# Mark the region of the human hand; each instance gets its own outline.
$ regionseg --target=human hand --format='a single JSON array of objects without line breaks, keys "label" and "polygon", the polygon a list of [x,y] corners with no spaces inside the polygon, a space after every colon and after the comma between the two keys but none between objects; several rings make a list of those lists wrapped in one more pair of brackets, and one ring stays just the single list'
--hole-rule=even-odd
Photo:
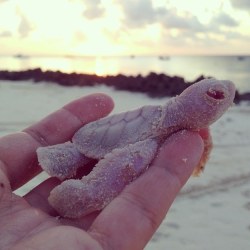
[{"label": "human hand", "polygon": [[99,250],[118,249],[122,250],[141,249],[146,245],[162,221],[181,187],[185,184],[200,159],[203,149],[203,143],[201,137],[196,133],[187,131],[173,135],[160,149],[158,155],[150,167],[144,174],[131,184],[101,212],[92,214],[80,219],[71,220],[58,217],[56,213],[49,205],[47,199],[51,190],[61,182],[55,178],[50,178],[36,187],[22,198],[11,192],[26,183],[41,171],[36,158],[36,151],[37,147],[61,143],[70,139],[76,130],[85,124],[108,114],[113,109],[113,101],[105,95],[95,94],[77,100],[65,106],[61,109],[47,117],[40,122],[26,129],[22,132],[3,137],[0,140],[0,249],[26,250],[31,249],[94,249]]}]

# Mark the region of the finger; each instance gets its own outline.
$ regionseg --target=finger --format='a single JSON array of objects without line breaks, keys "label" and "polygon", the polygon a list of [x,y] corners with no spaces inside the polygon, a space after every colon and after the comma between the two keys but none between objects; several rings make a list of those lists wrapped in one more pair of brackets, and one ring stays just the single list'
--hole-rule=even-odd
[{"label": "finger", "polygon": [[115,200],[108,205],[96,219],[89,230],[89,232],[94,238],[100,242],[104,249],[143,249],[154,233],[165,216],[168,210],[180,189],[185,183],[190,176],[194,168],[198,163],[203,151],[203,141],[197,133],[185,131],[174,135],[167,140],[161,148],[157,157],[150,168],[139,178],[125,189]]},{"label": "finger", "polygon": [[33,189],[23,197],[31,206],[41,210],[46,213],[52,216],[58,216],[58,213],[52,208],[48,202],[48,197],[50,192],[53,188],[61,183],[62,182],[58,179],[54,177],[51,177],[43,182]]},{"label": "finger", "polygon": [[[10,249],[14,250],[18,250],[22,249],[29,250],[33,249],[40,250],[46,249],[47,250],[66,250],[71,249],[69,250],[85,249],[98,250],[102,250],[99,244],[95,241],[85,232],[76,228],[68,226],[55,226],[50,228],[39,230],[34,229],[28,236],[26,235],[20,240],[16,240],[16,242],[12,243],[15,246]],[[17,230],[16,228],[15,234]],[[3,249],[7,249],[6,247]]]},{"label": "finger", "polygon": [[[41,183],[37,186],[31,190],[25,195],[23,197],[31,206],[41,210],[46,213],[52,216],[58,216],[59,214],[52,208],[48,202],[48,198],[52,189],[56,186],[60,184],[61,184],[62,181],[54,177],[51,177]],[[78,169],[78,172],[75,178],[80,179],[85,175],[86,175],[92,170],[96,163],[96,160],[92,160],[86,165],[82,168]]]},{"label": "finger", "polygon": [[11,191],[10,184],[6,175],[5,174],[4,170],[3,172],[4,167],[2,162],[0,160],[0,212],[2,207],[2,206],[6,206],[6,203],[4,201],[10,200],[11,195]]},{"label": "finger", "polygon": [[103,94],[92,94],[69,103],[62,108],[48,116],[36,124],[33,125],[24,130],[24,132],[28,133],[30,136],[41,144],[50,145],[63,142],[69,140],[72,136],[75,130],[79,128],[85,124],[98,119],[109,114],[113,107],[113,102],[110,97]]},{"label": "finger", "polygon": [[18,188],[29,180],[40,171],[37,161],[36,150],[39,146],[45,146],[45,145],[61,143],[70,139],[73,135],[75,131],[85,124],[92,121],[107,115],[113,109],[113,101],[108,96],[101,94],[93,94],[72,102],[35,124],[29,127],[22,132],[3,137],[0,140],[0,158],[3,163],[6,174],[10,181],[12,189]]},{"label": "finger", "polygon": [[53,188],[61,183],[61,181],[56,178],[52,177],[43,182],[28,193],[24,196],[25,200],[33,207],[43,211],[51,216],[56,217],[61,224],[66,225],[74,226],[82,229],[87,230],[95,219],[99,214],[100,212],[98,211],[90,214],[82,218],[78,219],[68,219],[60,217],[56,210],[53,209],[50,205],[48,201],[48,197],[50,193],[50,192]]},{"label": "finger", "polygon": [[59,220],[61,224],[66,225],[77,227],[86,231],[89,229],[93,222],[98,216],[101,212],[102,211],[96,211],[92,213],[85,216],[81,218],[75,219],[69,219],[61,217],[60,216],[58,220]]}]

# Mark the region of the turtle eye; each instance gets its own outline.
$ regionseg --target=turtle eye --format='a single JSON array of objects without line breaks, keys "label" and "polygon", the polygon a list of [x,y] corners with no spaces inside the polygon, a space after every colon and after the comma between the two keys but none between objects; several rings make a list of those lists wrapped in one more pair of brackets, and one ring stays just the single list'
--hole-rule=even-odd
[{"label": "turtle eye", "polygon": [[225,98],[224,92],[222,91],[217,90],[210,88],[206,93],[207,95],[217,100],[221,100]]}]

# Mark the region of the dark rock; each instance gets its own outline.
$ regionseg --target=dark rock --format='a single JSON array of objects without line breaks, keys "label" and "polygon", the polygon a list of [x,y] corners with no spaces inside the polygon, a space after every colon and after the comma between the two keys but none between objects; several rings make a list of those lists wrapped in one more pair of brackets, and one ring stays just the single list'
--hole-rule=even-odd
[{"label": "dark rock", "polygon": [[235,104],[239,104],[241,99],[241,97],[238,90],[236,90],[235,95],[234,102]]},{"label": "dark rock", "polygon": [[[154,72],[151,72],[145,77],[141,75],[133,76],[128,76],[121,74],[114,76],[99,76],[92,74],[64,73],[60,71],[43,71],[39,68],[32,69],[23,71],[0,71],[0,79],[5,80],[17,81],[26,80],[32,80],[36,83],[43,81],[50,83],[56,83],[65,86],[93,86],[99,84],[104,84],[115,88],[121,90],[126,90],[134,92],[140,92],[145,93],[152,97],[176,96],[182,92],[186,88],[192,84],[206,78],[202,75],[200,76],[192,82],[186,82],[183,77],[175,76],[172,77],[165,74],[158,74]],[[243,100],[250,100],[250,93],[240,94],[236,90],[235,103],[238,103]]]},{"label": "dark rock", "polygon": [[246,92],[248,93],[241,94],[240,97],[240,101],[250,101],[250,92]]}]

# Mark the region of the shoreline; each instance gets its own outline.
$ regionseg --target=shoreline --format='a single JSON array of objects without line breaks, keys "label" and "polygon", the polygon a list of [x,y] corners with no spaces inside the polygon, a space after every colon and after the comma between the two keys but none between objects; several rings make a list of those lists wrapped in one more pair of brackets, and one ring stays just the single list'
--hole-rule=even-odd
[{"label": "shoreline", "polygon": [[[145,76],[140,75],[134,76],[121,74],[113,75],[99,76],[95,74],[73,73],[66,73],[59,71],[44,71],[38,68],[20,71],[16,71],[0,70],[0,80],[19,81],[28,80],[32,80],[36,83],[42,82],[55,83],[64,86],[89,86],[104,85],[113,87],[118,90],[125,90],[135,92],[144,93],[153,98],[170,97],[178,95],[186,88],[194,83],[206,78],[201,74],[196,80],[189,82],[182,77],[178,76],[170,76],[163,73],[157,74],[159,73],[151,72]],[[250,101],[250,92],[240,93],[237,89],[234,102],[237,104],[243,101]]]}]

